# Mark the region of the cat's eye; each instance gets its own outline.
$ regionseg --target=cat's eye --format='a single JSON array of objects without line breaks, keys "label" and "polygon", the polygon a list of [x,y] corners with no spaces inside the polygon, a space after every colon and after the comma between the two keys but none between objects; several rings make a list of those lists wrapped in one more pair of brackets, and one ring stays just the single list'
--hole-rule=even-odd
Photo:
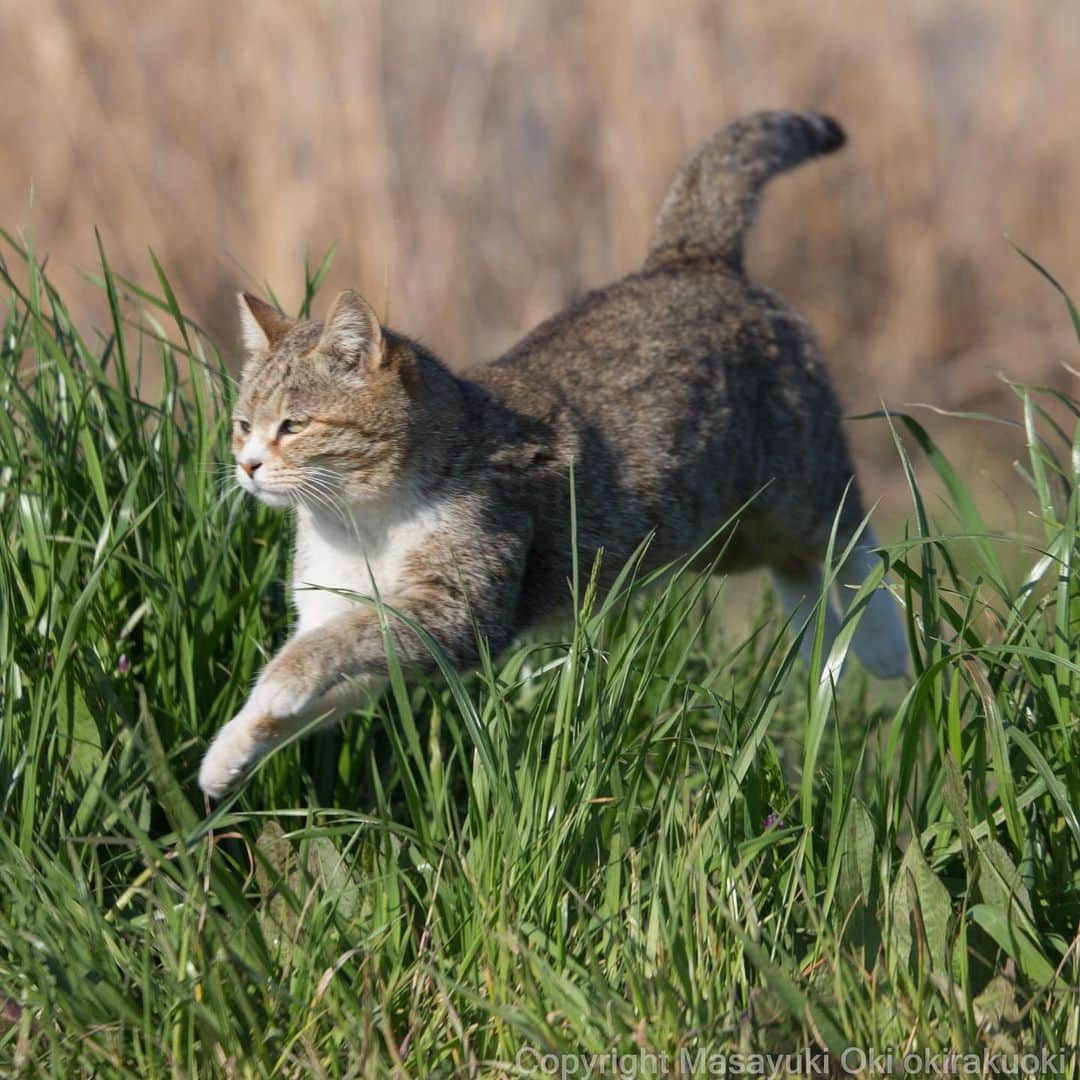
[{"label": "cat's eye", "polygon": [[277,433],[279,437],[295,434],[307,426],[308,421],[300,419],[286,419],[280,423]]},{"label": "cat's eye", "polygon": [[236,418],[234,422],[241,433],[245,435],[249,434],[251,430],[251,426],[248,420],[241,418]]}]

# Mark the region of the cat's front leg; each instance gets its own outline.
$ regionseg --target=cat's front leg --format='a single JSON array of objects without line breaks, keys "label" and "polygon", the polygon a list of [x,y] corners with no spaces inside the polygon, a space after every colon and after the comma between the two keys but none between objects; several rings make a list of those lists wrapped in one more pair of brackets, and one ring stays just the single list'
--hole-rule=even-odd
[{"label": "cat's front leg", "polygon": [[[401,574],[407,585],[385,599],[386,612],[396,613],[386,629],[379,612],[363,604],[293,638],[266,666],[242,711],[219,732],[205,757],[199,775],[200,787],[216,798],[234,786],[264,756],[311,721],[322,716],[344,714],[380,692],[387,678],[386,633],[391,637],[397,662],[405,673],[432,671],[436,666],[427,635],[458,669],[477,662],[477,628],[491,651],[498,652],[511,638],[530,527],[512,512],[491,507],[479,533],[482,541],[454,547],[454,536],[435,537],[404,559]],[[417,634],[415,626],[424,627],[425,635]]]},{"label": "cat's front leg", "polygon": [[311,643],[298,638],[284,646],[263,672],[240,712],[220,729],[203,759],[199,773],[199,787],[208,795],[218,799],[237,784],[262,758],[301,728],[313,722],[331,722],[378,693],[382,682],[380,678],[358,675],[326,689],[324,672],[310,668]]},{"label": "cat's front leg", "polygon": [[272,747],[271,739],[267,737],[270,733],[266,728],[267,717],[251,706],[250,702],[230,721],[219,730],[202,760],[198,778],[200,788],[211,797],[220,798],[239,782]]}]

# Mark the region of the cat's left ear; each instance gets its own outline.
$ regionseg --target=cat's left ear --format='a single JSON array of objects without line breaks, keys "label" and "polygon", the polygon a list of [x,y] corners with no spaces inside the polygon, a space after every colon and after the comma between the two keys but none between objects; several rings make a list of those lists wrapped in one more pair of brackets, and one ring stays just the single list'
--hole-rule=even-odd
[{"label": "cat's left ear", "polygon": [[388,358],[388,352],[377,315],[369,303],[355,290],[347,290],[340,293],[334,301],[326,318],[318,349],[351,368],[370,370],[384,366]]}]

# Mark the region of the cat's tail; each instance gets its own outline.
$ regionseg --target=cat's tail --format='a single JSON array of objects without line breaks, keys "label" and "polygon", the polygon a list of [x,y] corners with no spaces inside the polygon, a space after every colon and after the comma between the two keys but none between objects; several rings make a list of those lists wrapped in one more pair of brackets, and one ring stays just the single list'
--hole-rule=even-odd
[{"label": "cat's tail", "polygon": [[835,151],[845,144],[845,135],[836,120],[813,112],[763,111],[740,118],[711,137],[686,163],[669,189],[656,222],[646,269],[694,257],[719,259],[742,272],[744,238],[754,220],[765,184],[774,176],[810,158]]}]

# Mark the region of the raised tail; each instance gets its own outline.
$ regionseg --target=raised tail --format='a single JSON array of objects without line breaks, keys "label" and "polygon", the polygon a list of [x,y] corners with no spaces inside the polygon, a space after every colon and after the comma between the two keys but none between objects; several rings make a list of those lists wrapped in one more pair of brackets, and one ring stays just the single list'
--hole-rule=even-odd
[{"label": "raised tail", "polygon": [[742,117],[714,135],[698,149],[676,177],[665,198],[656,223],[646,268],[694,257],[717,258],[742,271],[744,238],[754,220],[764,187],[772,177],[812,157],[838,150],[845,142],[844,132],[835,120],[813,112],[765,111]]}]

